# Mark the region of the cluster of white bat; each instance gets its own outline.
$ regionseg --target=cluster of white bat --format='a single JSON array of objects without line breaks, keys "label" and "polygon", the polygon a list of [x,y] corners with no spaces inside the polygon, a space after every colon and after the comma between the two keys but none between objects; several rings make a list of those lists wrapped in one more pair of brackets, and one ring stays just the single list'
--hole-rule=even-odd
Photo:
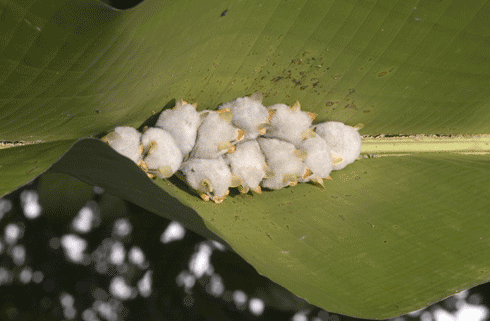
[{"label": "cluster of white bat", "polygon": [[154,127],[147,129],[142,133],[131,127],[119,127],[101,139],[118,152],[134,161],[138,165],[151,177],[167,178],[179,171],[178,176],[184,179],[203,199],[221,203],[229,193],[229,187],[237,188],[242,193],[246,193],[250,190],[261,194],[261,186],[270,189],[278,189],[289,186],[294,186],[299,182],[313,182],[324,187],[323,178],[331,179],[329,175],[332,170],[338,170],[353,162],[358,158],[361,148],[361,137],[358,132],[361,126],[352,127],[333,121],[312,125],[315,114],[301,110],[299,102],[290,107],[284,104],[276,104],[268,107],[262,106],[262,94],[258,91],[249,97],[239,98],[221,105],[217,111],[209,110],[198,112],[196,108],[197,104],[191,105],[180,99],[174,108],[163,111]]}]

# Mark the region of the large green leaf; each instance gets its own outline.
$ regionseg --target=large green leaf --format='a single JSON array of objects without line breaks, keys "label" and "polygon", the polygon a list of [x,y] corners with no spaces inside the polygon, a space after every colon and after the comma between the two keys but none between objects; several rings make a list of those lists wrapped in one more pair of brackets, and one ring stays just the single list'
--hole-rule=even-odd
[{"label": "large green leaf", "polygon": [[[312,303],[331,311],[367,318],[385,318],[420,308],[462,290],[489,281],[490,275],[488,265],[490,244],[488,210],[490,203],[490,187],[487,182],[490,172],[490,158],[486,155],[467,155],[444,153],[427,153],[393,157],[363,158],[343,170],[332,173],[333,180],[328,182],[324,190],[308,183],[276,191],[264,191],[262,195],[232,195],[221,204],[204,202],[178,180],[151,180],[133,163],[97,140],[85,140],[76,144],[51,170],[77,176],[88,183],[99,185],[115,194],[154,212],[182,222],[194,231],[227,244],[254,266],[258,271]],[[176,204],[176,199],[180,199],[185,205]]]},{"label": "large green leaf", "polygon": [[[26,183],[60,157],[76,139],[98,135],[118,125],[140,126],[148,117],[181,96],[203,108],[215,108],[220,103],[261,89],[265,105],[300,100],[304,109],[320,114],[318,120],[339,120],[351,124],[364,123],[363,134],[490,134],[490,26],[488,1],[443,2],[423,1],[266,1],[145,1],[129,11],[115,11],[95,1],[37,0],[0,2],[0,140],[44,143],[0,151],[1,194]],[[482,179],[489,176],[489,155],[424,154],[400,157],[366,158],[333,175],[334,179],[324,191],[307,184],[257,196],[236,196],[219,206],[202,202],[174,181],[156,181],[166,192],[159,189],[130,163],[97,141],[80,141],[54,168],[103,187],[154,212],[186,223],[199,234],[224,240],[265,275],[313,303],[338,313],[375,318],[388,317],[415,309],[490,278],[490,269],[486,268],[488,240],[482,231],[488,228],[489,189]],[[488,149],[488,140],[472,150]],[[427,146],[413,150],[438,151]],[[116,167],[128,176],[113,174]],[[382,151],[401,152],[399,147]],[[35,172],[29,171],[37,160]]]}]

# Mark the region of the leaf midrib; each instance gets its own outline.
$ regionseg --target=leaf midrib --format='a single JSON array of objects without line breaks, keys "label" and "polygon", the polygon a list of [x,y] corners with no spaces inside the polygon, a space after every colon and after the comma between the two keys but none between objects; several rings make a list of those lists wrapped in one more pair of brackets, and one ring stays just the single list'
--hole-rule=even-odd
[{"label": "leaf midrib", "polygon": [[443,152],[458,153],[490,153],[490,135],[485,134],[479,135],[448,135],[444,136],[436,135],[418,135],[404,136],[386,137],[380,136],[376,137],[370,136],[363,136],[361,154],[367,154],[377,153],[384,154],[415,153],[421,152],[427,153],[439,153]]},{"label": "leaf midrib", "polygon": [[[370,157],[375,157],[379,154],[385,156],[404,156],[410,153],[442,153],[446,152],[464,154],[490,154],[490,134],[466,135],[431,135],[419,134],[417,135],[405,135],[391,136],[377,135],[379,136],[366,135],[362,136],[362,141],[361,158]],[[35,141],[31,142],[27,141],[0,141],[0,149],[43,143],[42,141]]]}]

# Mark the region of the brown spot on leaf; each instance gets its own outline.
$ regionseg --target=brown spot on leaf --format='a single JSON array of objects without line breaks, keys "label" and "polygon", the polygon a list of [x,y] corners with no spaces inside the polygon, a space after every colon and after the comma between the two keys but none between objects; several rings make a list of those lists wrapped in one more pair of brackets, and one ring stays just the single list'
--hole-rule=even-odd
[{"label": "brown spot on leaf", "polygon": [[37,166],[35,166],[33,167],[26,172],[26,174],[30,174],[31,173],[39,167]]}]

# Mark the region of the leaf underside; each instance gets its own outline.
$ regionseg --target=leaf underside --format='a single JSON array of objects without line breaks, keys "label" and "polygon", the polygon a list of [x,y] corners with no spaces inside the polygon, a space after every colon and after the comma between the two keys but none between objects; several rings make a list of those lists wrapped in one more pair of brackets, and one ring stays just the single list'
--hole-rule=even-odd
[{"label": "leaf underside", "polygon": [[[120,125],[138,126],[180,97],[191,103],[199,102],[199,109],[216,109],[219,104],[261,90],[265,105],[300,102],[303,109],[319,115],[314,121],[337,120],[351,125],[364,123],[361,134],[490,134],[490,56],[488,1],[458,2],[405,1],[389,2],[341,0],[331,1],[167,1],[146,0],[129,11],[113,11],[96,1],[32,0],[23,2],[0,0],[0,141],[43,141],[43,143],[0,150],[0,195],[13,190],[42,173],[80,138],[98,136]],[[488,281],[490,272],[486,266],[489,240],[482,231],[488,230],[489,189],[484,181],[489,174],[489,156],[424,153],[402,157],[367,158],[333,174],[324,191],[308,183],[260,195],[234,195],[220,205],[204,203],[174,179],[150,181],[136,166],[96,140],[81,140],[52,169],[67,173],[122,197],[165,217],[178,220],[202,235],[221,240],[255,266],[258,271],[297,294],[330,311],[367,318],[387,318],[422,307],[465,288]]]},{"label": "leaf underside", "polygon": [[30,182],[44,172],[53,163],[57,161],[63,154],[74,142],[73,139],[68,141],[56,141],[48,143],[37,144],[1,149],[0,150],[0,177],[0,196],[18,188],[19,182]]},{"label": "leaf underside", "polygon": [[334,312],[368,318],[385,318],[418,309],[464,289],[486,282],[490,277],[488,266],[490,237],[487,232],[490,227],[488,212],[490,204],[490,188],[486,183],[490,170],[489,156],[442,153],[424,153],[402,157],[390,157],[358,160],[341,171],[334,171],[324,190],[312,184],[303,184],[275,191],[264,190],[262,194],[241,194],[235,191],[221,204],[203,201],[184,184],[173,178],[169,180],[151,180],[133,163],[97,140],[85,140],[77,143],[51,170],[75,176],[90,184],[96,184],[117,195],[165,217],[178,220],[201,235],[223,242],[252,264],[261,273],[312,303]]}]

